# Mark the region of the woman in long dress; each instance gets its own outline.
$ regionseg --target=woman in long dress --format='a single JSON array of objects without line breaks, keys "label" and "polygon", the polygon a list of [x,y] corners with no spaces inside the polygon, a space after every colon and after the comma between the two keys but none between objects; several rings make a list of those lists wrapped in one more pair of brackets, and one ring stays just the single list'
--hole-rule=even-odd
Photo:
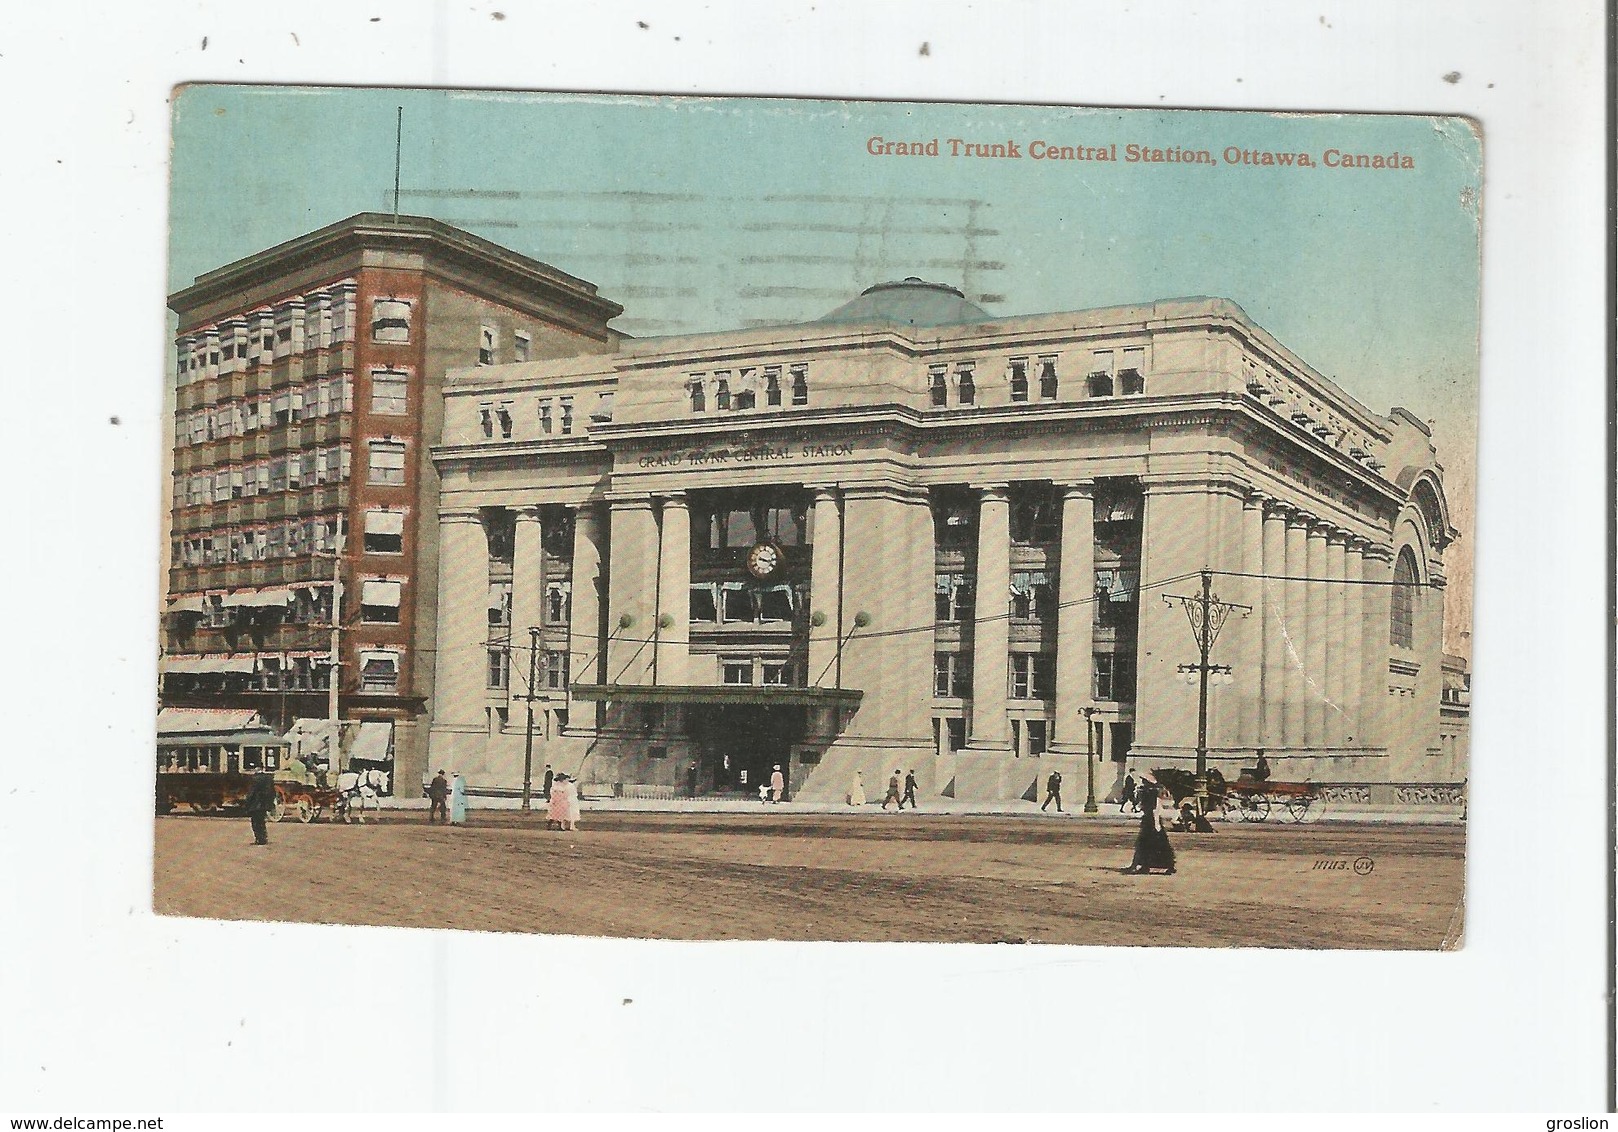
[{"label": "woman in long dress", "polygon": [[862,771],[856,769],[851,783],[848,798],[849,806],[862,806],[866,804],[866,797],[864,788]]},{"label": "woman in long dress", "polygon": [[567,814],[567,799],[569,780],[565,774],[557,774],[553,780],[547,808],[547,824],[558,829],[566,828],[568,819]]},{"label": "woman in long dress", "polygon": [[580,814],[577,782],[570,776],[565,778],[564,805],[564,815],[563,828],[570,831],[575,830],[578,824]]},{"label": "woman in long dress", "polygon": [[459,826],[466,824],[467,810],[467,796],[464,778],[457,772],[453,777],[450,789],[450,824]]},{"label": "woman in long dress", "polygon": [[1144,772],[1136,796],[1142,815],[1135,845],[1134,858],[1125,873],[1135,875],[1144,874],[1156,869],[1163,869],[1167,875],[1175,873],[1175,855],[1167,835],[1167,824],[1171,819],[1172,802],[1150,772]]}]

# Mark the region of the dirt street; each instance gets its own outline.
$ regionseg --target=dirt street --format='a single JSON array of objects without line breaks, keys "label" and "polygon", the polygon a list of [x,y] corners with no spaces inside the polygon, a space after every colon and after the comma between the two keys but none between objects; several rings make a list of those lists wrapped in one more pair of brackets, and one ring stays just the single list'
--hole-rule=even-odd
[{"label": "dirt street", "polygon": [[587,812],[577,833],[549,832],[540,816],[484,811],[463,828],[429,826],[419,813],[392,812],[366,827],[285,822],[271,827],[271,846],[253,849],[247,821],[180,815],[156,818],[154,906],[159,914],[250,920],[280,920],[646,938],[998,942],[1340,948],[1435,948],[1459,945],[1465,829],[1459,826],[1222,825],[1216,834],[1176,835],[1177,875],[1121,876],[1131,856],[1134,826],[1118,820],[979,816]]}]

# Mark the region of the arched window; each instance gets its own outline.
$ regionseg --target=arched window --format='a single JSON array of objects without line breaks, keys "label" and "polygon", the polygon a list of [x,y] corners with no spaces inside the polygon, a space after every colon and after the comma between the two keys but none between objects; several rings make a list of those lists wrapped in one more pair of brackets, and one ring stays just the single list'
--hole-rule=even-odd
[{"label": "arched window", "polygon": [[1409,547],[1403,547],[1395,563],[1391,601],[1390,641],[1393,646],[1409,649],[1414,647],[1414,626],[1416,597],[1419,580],[1415,560]]}]

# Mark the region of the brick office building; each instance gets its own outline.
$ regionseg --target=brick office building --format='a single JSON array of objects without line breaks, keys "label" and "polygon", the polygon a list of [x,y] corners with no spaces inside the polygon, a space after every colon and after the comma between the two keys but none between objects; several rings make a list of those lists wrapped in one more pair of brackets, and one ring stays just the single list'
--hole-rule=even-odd
[{"label": "brick office building", "polygon": [[428,450],[439,439],[445,372],[460,368],[611,351],[619,338],[606,324],[622,310],[583,281],[443,223],[420,217],[360,214],[205,274],[168,300],[179,321],[169,574],[160,679],[162,703],[192,707],[251,708],[282,730],[295,718],[327,715],[334,577],[341,573],[340,711],[343,718],[390,723],[396,771],[407,782],[423,773],[435,670],[438,481]]}]

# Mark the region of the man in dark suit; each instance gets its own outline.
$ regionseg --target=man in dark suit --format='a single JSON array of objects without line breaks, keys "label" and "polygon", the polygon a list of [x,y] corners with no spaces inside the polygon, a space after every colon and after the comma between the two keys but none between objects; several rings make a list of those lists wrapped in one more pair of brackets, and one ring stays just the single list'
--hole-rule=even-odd
[{"label": "man in dark suit", "polygon": [[1044,802],[1040,808],[1043,813],[1051,802],[1055,801],[1058,812],[1063,812],[1060,793],[1061,783],[1061,775],[1054,771],[1049,776],[1047,782],[1047,794]]},{"label": "man in dark suit", "polygon": [[255,845],[268,846],[267,825],[268,816],[276,808],[276,798],[273,777],[268,771],[261,771],[255,774],[244,803],[244,808],[250,819]]}]

